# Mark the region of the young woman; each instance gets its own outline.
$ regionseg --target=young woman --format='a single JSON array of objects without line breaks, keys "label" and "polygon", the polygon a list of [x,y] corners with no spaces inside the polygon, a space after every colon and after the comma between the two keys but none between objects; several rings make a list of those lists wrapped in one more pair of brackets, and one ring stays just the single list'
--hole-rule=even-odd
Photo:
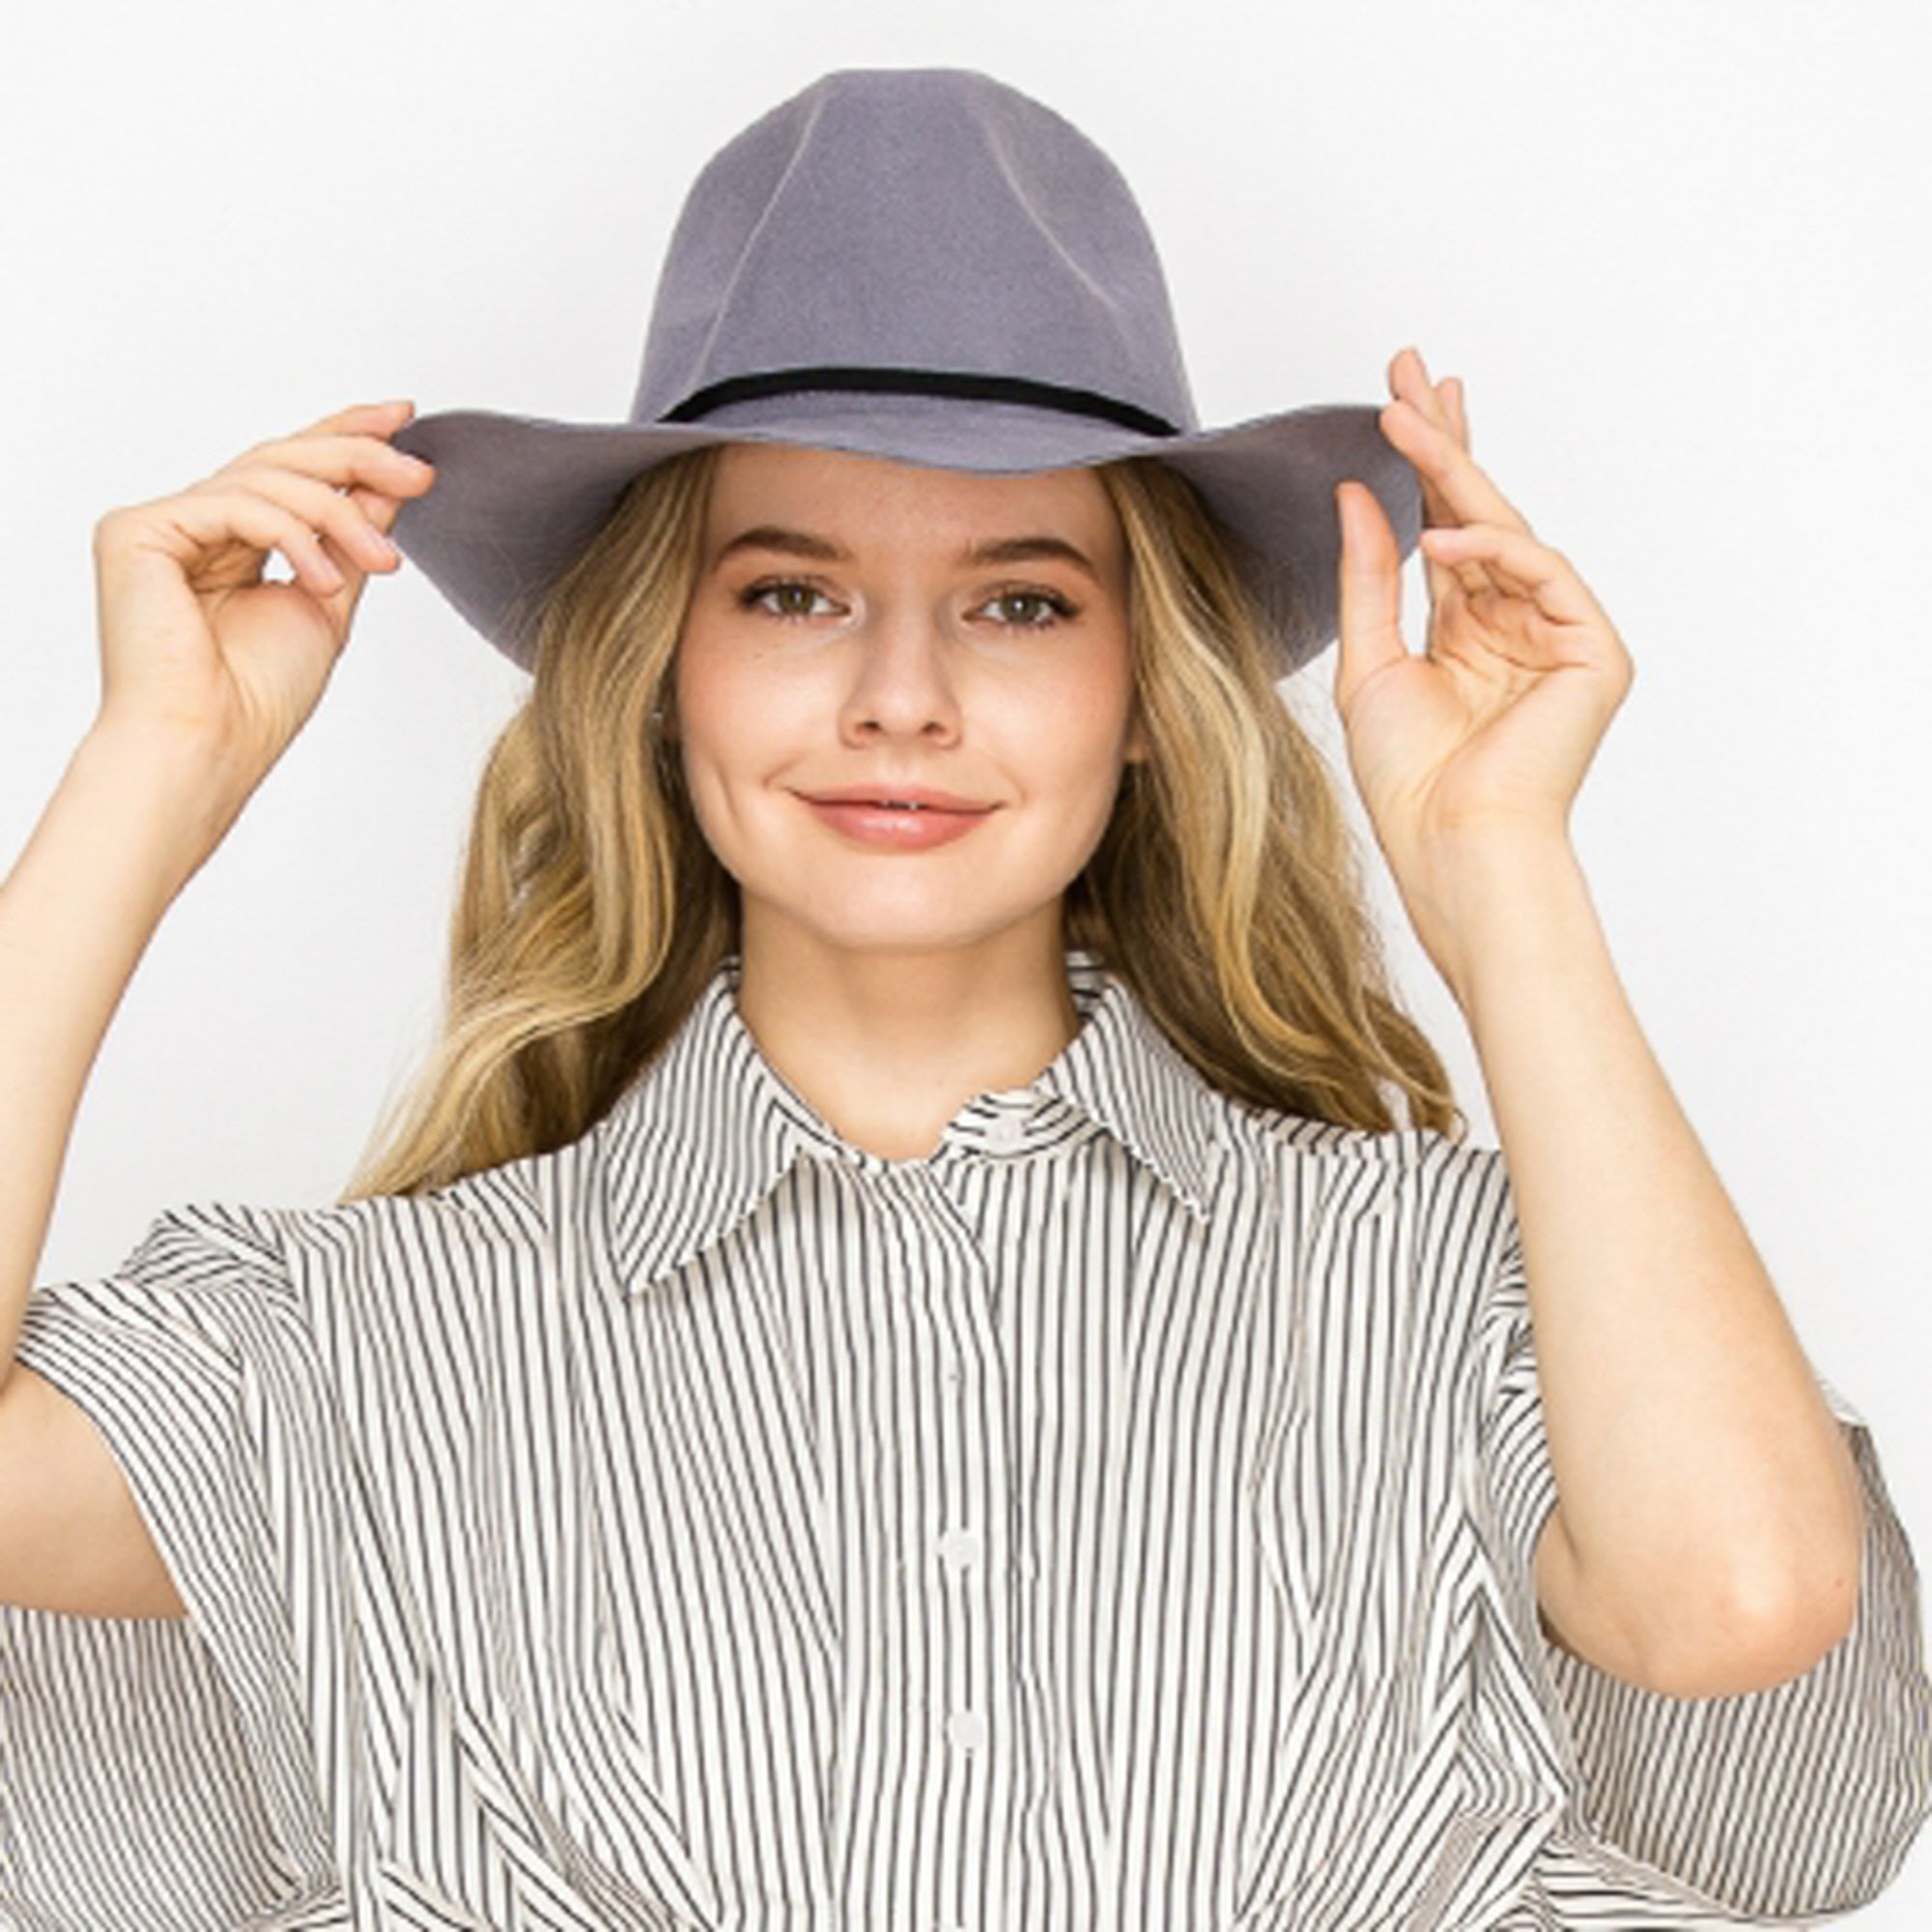
[{"label": "young woman", "polygon": [[[670,249],[630,420],[597,427],[355,407],[100,524],[101,714],[0,896],[0,1048],[15,1122],[0,1235],[0,1906],[22,1925],[1432,1927],[1689,1926],[1849,1909],[1889,1880],[1932,1801],[1916,1569],[1861,1418],[1816,1376],[1623,999],[1565,830],[1571,798],[1631,680],[1630,655],[1583,582],[1474,462],[1462,385],[1399,354],[1385,409],[1306,409],[1214,432],[1195,426],[1151,243],[1112,163],[1052,111],[980,73],[923,69],[831,73],[741,133],[700,175]],[[387,532],[534,684],[485,770],[452,944],[449,1024],[429,1069],[341,1199],[321,1208],[171,1208],[110,1278],[28,1287],[84,1072],[145,938],[316,706]],[[1471,1022],[1503,1148],[1469,1146],[1437,1056],[1390,993],[1332,781],[1274,687],[1331,641],[1351,769],[1414,927]],[[1398,572],[1421,531],[1431,597],[1425,651],[1403,643]]]}]

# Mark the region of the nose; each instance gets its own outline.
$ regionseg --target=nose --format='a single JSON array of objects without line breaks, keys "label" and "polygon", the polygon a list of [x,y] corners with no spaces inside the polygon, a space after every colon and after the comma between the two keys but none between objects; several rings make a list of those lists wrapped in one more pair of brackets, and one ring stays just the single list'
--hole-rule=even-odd
[{"label": "nose", "polygon": [[962,710],[955,678],[947,662],[948,633],[943,620],[906,606],[891,613],[879,613],[855,630],[856,653],[841,709],[847,728],[870,729],[894,735],[917,736],[934,731],[957,732]]}]

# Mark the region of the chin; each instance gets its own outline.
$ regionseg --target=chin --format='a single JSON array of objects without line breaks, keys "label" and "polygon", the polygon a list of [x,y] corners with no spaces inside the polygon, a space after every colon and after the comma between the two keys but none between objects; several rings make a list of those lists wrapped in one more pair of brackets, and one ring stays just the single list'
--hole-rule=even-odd
[{"label": "chin", "polygon": [[823,894],[805,903],[797,903],[795,880],[786,898],[765,897],[753,914],[769,929],[790,928],[811,933],[824,950],[851,952],[946,952],[980,946],[1039,913],[1037,904],[998,905],[977,904],[965,900],[954,880],[951,891],[876,894],[843,889],[838,881],[828,881]]}]

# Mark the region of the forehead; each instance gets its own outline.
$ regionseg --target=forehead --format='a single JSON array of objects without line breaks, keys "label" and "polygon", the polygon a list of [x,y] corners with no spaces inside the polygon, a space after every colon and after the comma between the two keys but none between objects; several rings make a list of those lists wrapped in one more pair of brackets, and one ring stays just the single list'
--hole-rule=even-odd
[{"label": "forehead", "polygon": [[1120,541],[1119,520],[1100,479],[1087,467],[1015,474],[996,474],[900,463],[859,453],[733,441],[721,447],[707,512],[707,531],[718,541],[751,521],[781,523],[836,537],[858,549],[865,543],[948,546],[962,536],[1051,531],[1110,554]]}]

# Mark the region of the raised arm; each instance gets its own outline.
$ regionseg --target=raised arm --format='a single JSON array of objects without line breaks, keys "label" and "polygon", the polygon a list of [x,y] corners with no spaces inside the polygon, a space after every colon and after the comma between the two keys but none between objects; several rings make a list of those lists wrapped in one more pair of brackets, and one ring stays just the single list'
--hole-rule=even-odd
[{"label": "raised arm", "polygon": [[[361,406],[325,418],[292,437],[257,445],[182,493],[107,512],[95,533],[103,678],[101,707],[0,893],[0,1603],[94,1614],[180,1614],[181,1605],[104,1438],[76,1404],[14,1358],[75,1114],[102,1037],[156,926],[313,711],[344,644],[366,572],[397,562],[384,536],[403,494],[429,488],[429,469],[385,441],[407,417],[403,406]],[[296,578],[274,582],[262,574],[271,548],[289,557]]]}]

